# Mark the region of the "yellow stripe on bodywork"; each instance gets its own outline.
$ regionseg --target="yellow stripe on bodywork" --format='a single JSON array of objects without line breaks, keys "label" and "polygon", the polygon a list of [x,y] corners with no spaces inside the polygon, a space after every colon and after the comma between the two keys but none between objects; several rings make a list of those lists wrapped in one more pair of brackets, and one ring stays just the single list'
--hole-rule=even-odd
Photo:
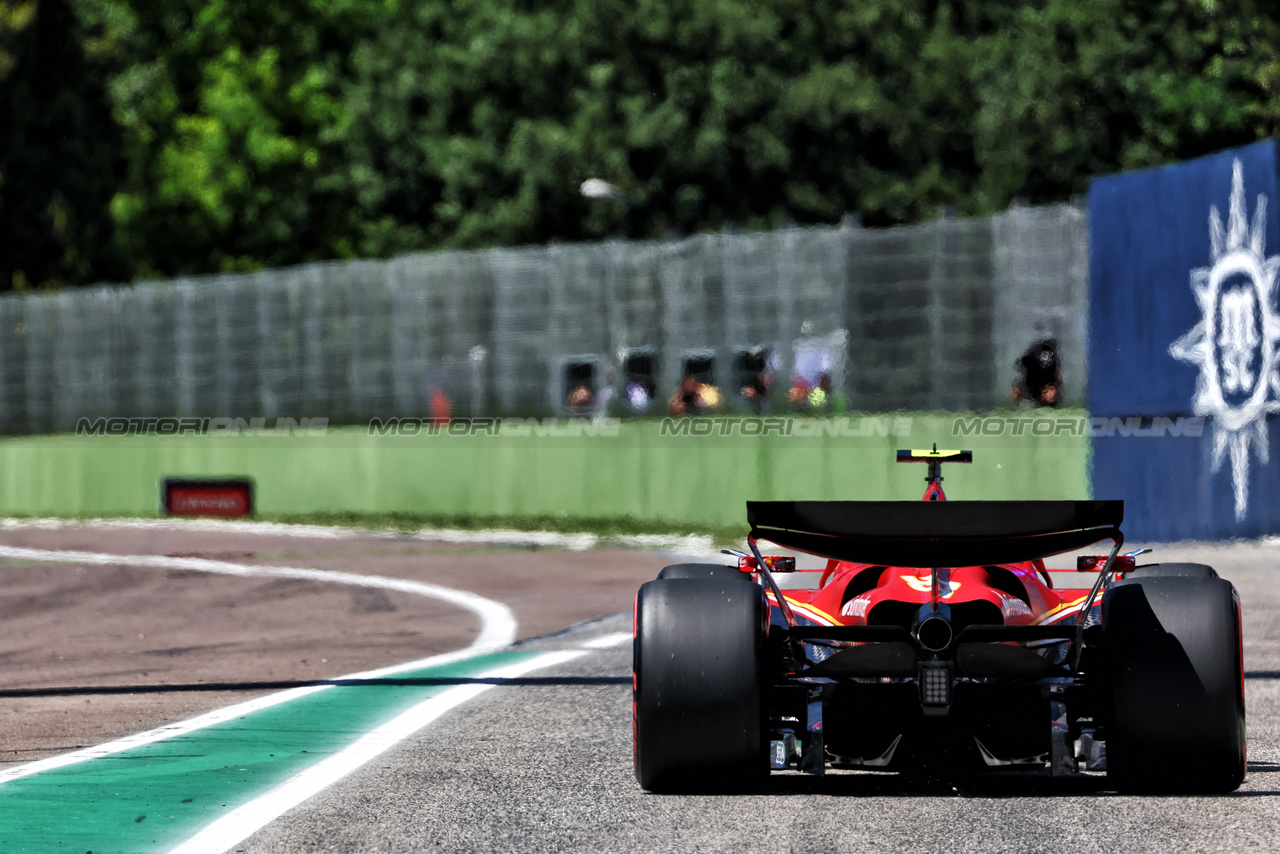
[{"label": "yellow stripe on bodywork", "polygon": [[1032,623],[1034,625],[1042,625],[1051,622],[1056,618],[1064,613],[1079,612],[1084,606],[1089,597],[1087,593],[1086,594],[1070,602],[1064,603],[1051,610]]},{"label": "yellow stripe on bodywork", "polygon": [[[807,617],[821,623],[832,626],[840,625],[839,621],[817,608],[807,603],[798,601],[784,594],[785,599],[792,610],[803,614]],[[770,601],[776,601],[772,593],[767,591],[766,595]]]}]

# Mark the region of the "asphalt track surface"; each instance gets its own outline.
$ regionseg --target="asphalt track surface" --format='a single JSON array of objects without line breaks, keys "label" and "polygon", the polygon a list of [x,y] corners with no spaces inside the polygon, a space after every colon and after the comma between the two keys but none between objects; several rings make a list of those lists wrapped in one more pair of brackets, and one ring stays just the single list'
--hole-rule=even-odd
[{"label": "asphalt track surface", "polygon": [[[654,796],[641,791],[632,777],[630,755],[630,684],[629,613],[520,643],[498,662],[405,680],[378,689],[400,691],[475,689],[462,700],[307,798],[227,850],[250,852],[339,851],[1064,851],[1280,851],[1280,573],[1280,545],[1253,545],[1224,548],[1161,549],[1158,558],[1211,562],[1240,589],[1244,604],[1251,774],[1239,793],[1214,798],[1126,797],[1109,792],[1101,775],[1057,781],[1030,775],[994,779],[964,791],[912,789],[893,775],[831,773],[822,779],[776,772],[764,793],[729,797]],[[68,788],[63,795],[69,808],[81,804],[87,795]],[[521,672],[510,677],[494,677],[492,667],[505,663]],[[330,693],[373,697],[376,691],[353,688]],[[320,709],[316,719],[333,728],[328,710]],[[35,844],[22,850],[78,850]],[[612,638],[613,645],[593,648],[593,640]],[[368,712],[370,722],[387,716]]]},{"label": "asphalt track surface", "polygon": [[[766,793],[723,797],[658,796],[641,792],[632,775],[630,756],[630,651],[627,645],[588,654],[489,691],[263,829],[235,850],[250,852],[336,851],[673,851],[1000,851],[1280,851],[1280,618],[1280,546],[1176,549],[1177,558],[1210,562],[1239,587],[1245,604],[1247,689],[1250,774],[1239,792],[1219,797],[1123,797],[1108,790],[1102,774],[1055,780],[1030,774],[992,779],[965,791],[912,789],[895,776],[838,771],[820,779],[789,772],[773,775]],[[628,614],[571,633],[525,645],[529,649],[578,649],[585,638],[629,629]]]}]

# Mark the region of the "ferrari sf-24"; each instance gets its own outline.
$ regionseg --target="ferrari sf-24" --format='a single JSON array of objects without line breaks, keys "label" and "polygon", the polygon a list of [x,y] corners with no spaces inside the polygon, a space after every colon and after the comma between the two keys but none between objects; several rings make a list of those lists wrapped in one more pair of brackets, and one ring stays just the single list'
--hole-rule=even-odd
[{"label": "ferrari sf-24", "polygon": [[[1037,769],[1053,777],[1105,771],[1108,786],[1124,791],[1225,792],[1238,788],[1247,773],[1240,604],[1236,589],[1206,564],[1136,562],[1145,549],[1122,554],[1122,501],[945,501],[941,463],[972,461],[970,452],[933,450],[897,452],[899,461],[929,464],[925,501],[748,501],[749,552],[728,552],[737,564],[675,564],[641,587],[635,600],[633,667],[634,769],[641,787],[654,792],[738,791],[763,787],[771,770],[791,769],[821,776],[828,768],[896,772],[927,780],[972,780],[977,774]],[[806,571],[817,583],[799,584],[795,556],[761,554],[760,541],[826,559],[825,567]],[[1049,571],[1044,558],[1075,552],[1075,569]],[[1112,546],[1095,554],[1079,553],[1106,541]]]}]

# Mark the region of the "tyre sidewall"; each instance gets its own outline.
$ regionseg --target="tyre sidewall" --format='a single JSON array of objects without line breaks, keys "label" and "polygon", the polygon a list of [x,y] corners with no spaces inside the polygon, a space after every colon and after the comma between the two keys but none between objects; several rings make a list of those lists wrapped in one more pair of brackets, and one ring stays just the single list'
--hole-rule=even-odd
[{"label": "tyre sidewall", "polygon": [[738,578],[726,582],[715,579],[662,579],[643,584],[637,596],[635,621],[634,682],[635,766],[640,785],[655,791],[674,791],[686,788],[741,786],[764,770],[767,757],[764,740],[762,668],[764,628],[767,611],[760,586]]},{"label": "tyre sidewall", "polygon": [[1102,600],[1102,620],[1109,700],[1108,745],[1108,773],[1124,788],[1199,791],[1228,791],[1238,787],[1244,775],[1244,712],[1238,595],[1232,585],[1222,578],[1172,575],[1129,579],[1112,585]]}]

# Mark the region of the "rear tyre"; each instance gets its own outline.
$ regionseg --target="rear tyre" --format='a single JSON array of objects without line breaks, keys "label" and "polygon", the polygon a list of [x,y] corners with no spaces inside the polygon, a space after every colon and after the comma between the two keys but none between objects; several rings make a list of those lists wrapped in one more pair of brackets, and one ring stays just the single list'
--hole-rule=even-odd
[{"label": "rear tyre", "polygon": [[694,563],[685,563],[664,567],[657,576],[658,579],[701,579],[712,578],[724,580],[745,580],[746,576],[735,567],[716,564]]},{"label": "rear tyre", "polygon": [[1106,592],[1102,604],[1105,674],[1111,702],[1106,733],[1108,775],[1120,790],[1189,793],[1229,792],[1239,787],[1245,776],[1245,716],[1239,600],[1234,587],[1223,578],[1188,575],[1167,575],[1119,581]]},{"label": "rear tyre", "polygon": [[654,792],[724,792],[748,790],[760,786],[768,772],[762,691],[763,643],[767,614],[761,587],[742,579],[659,579],[642,585],[636,599],[633,663],[634,767],[640,786]]},{"label": "rear tyre", "polygon": [[1130,578],[1181,577],[1202,578],[1218,578],[1219,576],[1213,568],[1207,565],[1194,563],[1159,563],[1138,566],[1126,576]]}]

